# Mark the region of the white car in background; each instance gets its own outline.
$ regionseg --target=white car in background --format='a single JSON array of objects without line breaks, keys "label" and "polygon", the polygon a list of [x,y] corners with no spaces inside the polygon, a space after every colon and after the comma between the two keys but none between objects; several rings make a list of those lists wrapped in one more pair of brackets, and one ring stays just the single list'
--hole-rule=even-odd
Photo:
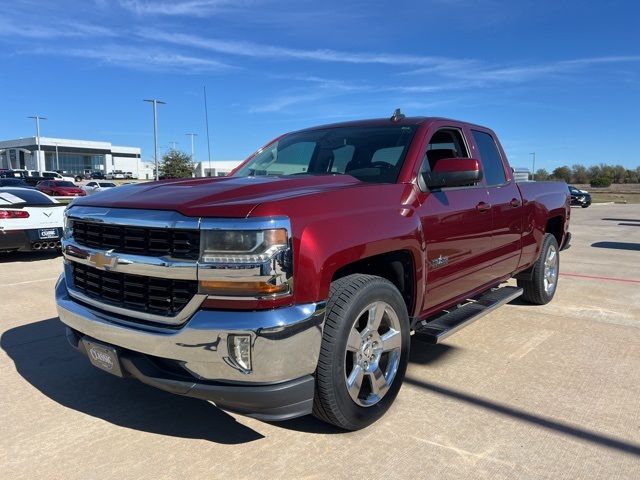
[{"label": "white car in background", "polygon": [[113,188],[117,186],[115,183],[102,181],[91,181],[81,187],[86,193],[88,195]]},{"label": "white car in background", "polygon": [[61,203],[37,190],[13,187],[2,187],[0,191],[0,251],[17,251],[52,250],[60,249],[63,230],[63,214],[66,205]]},{"label": "white car in background", "polygon": [[41,171],[43,172],[32,171],[32,176],[40,176],[46,179],[53,180],[59,180],[66,181],[75,182],[75,179],[73,175],[60,174],[60,173],[53,171]]}]

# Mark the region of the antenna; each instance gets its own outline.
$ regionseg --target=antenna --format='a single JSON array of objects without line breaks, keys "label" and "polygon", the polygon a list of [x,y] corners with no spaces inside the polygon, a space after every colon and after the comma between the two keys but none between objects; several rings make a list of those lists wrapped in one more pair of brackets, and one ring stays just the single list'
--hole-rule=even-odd
[{"label": "antenna", "polygon": [[405,118],[405,115],[402,113],[400,108],[396,108],[393,114],[390,119],[391,122],[397,122]]}]

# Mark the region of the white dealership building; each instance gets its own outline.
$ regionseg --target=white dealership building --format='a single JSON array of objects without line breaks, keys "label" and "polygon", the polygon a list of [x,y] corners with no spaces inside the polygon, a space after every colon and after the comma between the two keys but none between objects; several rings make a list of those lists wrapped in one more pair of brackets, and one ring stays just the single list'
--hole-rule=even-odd
[{"label": "white dealership building", "polygon": [[153,178],[153,169],[149,170],[149,165],[141,160],[141,151],[139,147],[116,146],[109,142],[80,140],[45,137],[39,137],[39,146],[37,137],[26,137],[12,140],[0,141],[0,169],[21,169],[45,171],[51,171],[60,170],[74,175],[92,171],[100,171],[108,173],[114,170],[120,170],[124,172],[130,172],[138,178]]},{"label": "white dealership building", "polygon": [[[124,172],[131,172],[134,178],[143,179],[153,179],[155,175],[155,163],[151,160],[142,160],[140,147],[114,146],[109,142],[40,137],[39,147],[37,137],[28,137],[12,140],[0,141],[0,169],[20,169],[44,171],[61,171],[75,175],[99,170],[106,174],[116,170]],[[225,176],[242,162],[237,160],[195,161],[194,176],[198,177],[213,176]]]}]

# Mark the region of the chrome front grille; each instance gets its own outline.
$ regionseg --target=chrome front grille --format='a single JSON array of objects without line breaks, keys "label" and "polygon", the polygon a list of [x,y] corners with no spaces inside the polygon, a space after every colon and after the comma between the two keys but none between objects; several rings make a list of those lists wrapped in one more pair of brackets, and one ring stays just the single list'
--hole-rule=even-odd
[{"label": "chrome front grille", "polygon": [[166,256],[178,259],[191,260],[197,260],[199,256],[200,242],[200,234],[198,230],[188,229],[167,229],[105,224],[73,219],[72,224],[72,232],[75,242],[84,246],[98,249],[111,250],[121,253],[158,257]]},{"label": "chrome front grille", "polygon": [[83,264],[72,262],[71,266],[73,278],[74,288],[91,298],[110,305],[135,311],[164,316],[174,316],[184,308],[198,291],[197,280],[180,280],[152,277],[101,270]]}]

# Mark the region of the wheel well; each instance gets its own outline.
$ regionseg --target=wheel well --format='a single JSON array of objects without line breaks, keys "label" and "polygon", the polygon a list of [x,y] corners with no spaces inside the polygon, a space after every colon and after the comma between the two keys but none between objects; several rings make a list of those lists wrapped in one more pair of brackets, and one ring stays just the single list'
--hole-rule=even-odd
[{"label": "wheel well", "polygon": [[408,312],[412,315],[415,298],[415,268],[412,256],[408,251],[395,251],[366,258],[344,266],[337,270],[331,280],[334,281],[345,276],[358,273],[380,276],[388,280],[393,283],[403,296]]},{"label": "wheel well", "polygon": [[559,246],[562,244],[562,240],[564,232],[564,221],[561,215],[556,217],[553,217],[548,219],[545,230],[545,233],[549,233],[554,235]]}]

